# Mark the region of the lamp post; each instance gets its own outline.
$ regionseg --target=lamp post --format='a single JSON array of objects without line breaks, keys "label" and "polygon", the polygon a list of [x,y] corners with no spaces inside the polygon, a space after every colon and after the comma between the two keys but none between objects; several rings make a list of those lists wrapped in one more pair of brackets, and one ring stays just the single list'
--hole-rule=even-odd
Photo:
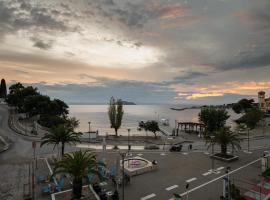
[{"label": "lamp post", "polygon": [[129,128],[127,129],[128,133],[128,154],[131,148],[130,143],[129,139],[130,141],[130,130],[132,129]]},{"label": "lamp post", "polygon": [[186,183],[186,188],[185,186],[186,190],[186,200],[188,200],[188,196],[189,194],[188,190],[189,186],[189,183]]},{"label": "lamp post", "polygon": [[122,160],[122,200],[124,200],[124,158],[125,160],[126,153],[120,153]]},{"label": "lamp post", "polygon": [[89,126],[89,144],[90,142],[90,129],[91,131],[90,127],[91,123],[90,121],[88,122]]},{"label": "lamp post", "polygon": [[214,157],[213,159],[214,153],[214,145],[213,141],[215,137],[216,136],[212,135],[209,137],[211,138],[212,148],[212,157],[211,164],[212,172],[214,172]]},{"label": "lamp post", "polygon": [[250,153],[250,150],[249,152],[250,148],[249,135],[249,128],[247,128],[247,132],[248,140],[248,153]]}]

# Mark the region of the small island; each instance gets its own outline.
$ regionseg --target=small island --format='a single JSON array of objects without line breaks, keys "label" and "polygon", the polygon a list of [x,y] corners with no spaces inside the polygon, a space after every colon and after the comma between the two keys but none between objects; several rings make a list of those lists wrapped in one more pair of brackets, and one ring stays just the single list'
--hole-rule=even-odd
[{"label": "small island", "polygon": [[136,105],[136,103],[127,101],[122,101],[123,105]]}]

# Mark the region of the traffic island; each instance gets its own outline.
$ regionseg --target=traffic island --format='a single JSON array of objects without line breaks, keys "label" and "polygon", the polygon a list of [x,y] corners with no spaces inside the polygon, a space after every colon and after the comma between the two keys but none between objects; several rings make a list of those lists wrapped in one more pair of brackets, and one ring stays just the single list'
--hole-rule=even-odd
[{"label": "traffic island", "polygon": [[[155,161],[152,162],[148,160],[138,156],[135,157],[131,158],[129,158],[124,160],[124,165],[125,173],[126,173],[130,176],[134,176],[150,172],[151,171],[153,171],[157,169],[157,162]],[[122,163],[121,166],[122,168]]]},{"label": "traffic island", "polygon": [[231,162],[235,161],[239,159],[239,156],[229,154],[225,154],[217,153],[215,154],[210,156],[211,158],[227,162]]}]

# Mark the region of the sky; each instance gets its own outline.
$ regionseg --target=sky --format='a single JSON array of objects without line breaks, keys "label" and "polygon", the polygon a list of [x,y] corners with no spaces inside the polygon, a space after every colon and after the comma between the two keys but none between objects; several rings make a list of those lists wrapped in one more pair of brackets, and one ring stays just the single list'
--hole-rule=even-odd
[{"label": "sky", "polygon": [[270,0],[264,0],[45,0],[0,0],[0,76],[6,79],[8,85],[18,82],[38,87],[42,93],[68,102],[87,103],[107,103],[111,96],[138,103],[193,104],[220,104],[234,102],[242,98],[257,98],[257,91],[263,90],[270,94]]}]

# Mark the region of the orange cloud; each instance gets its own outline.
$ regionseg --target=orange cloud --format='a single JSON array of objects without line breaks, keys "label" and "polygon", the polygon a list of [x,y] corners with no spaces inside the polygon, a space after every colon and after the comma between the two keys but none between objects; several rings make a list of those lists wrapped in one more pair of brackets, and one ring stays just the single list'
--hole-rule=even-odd
[{"label": "orange cloud", "polygon": [[222,96],[225,94],[221,93],[195,93],[191,95],[185,98],[189,100],[191,99],[195,99],[205,97],[211,97]]},{"label": "orange cloud", "polygon": [[[270,81],[261,81],[257,82],[255,81],[251,81],[243,82],[236,81],[232,82],[225,82],[213,85],[190,85],[192,86],[184,85],[180,84],[172,85],[172,88],[178,93],[182,94],[182,93],[186,94],[187,93],[191,95],[185,96],[183,97],[189,100],[192,99],[197,99],[205,97],[218,96],[222,96],[225,94],[234,94],[245,95],[256,96],[258,91],[262,90],[269,91],[270,91]],[[182,97],[178,95],[177,98]]]}]

